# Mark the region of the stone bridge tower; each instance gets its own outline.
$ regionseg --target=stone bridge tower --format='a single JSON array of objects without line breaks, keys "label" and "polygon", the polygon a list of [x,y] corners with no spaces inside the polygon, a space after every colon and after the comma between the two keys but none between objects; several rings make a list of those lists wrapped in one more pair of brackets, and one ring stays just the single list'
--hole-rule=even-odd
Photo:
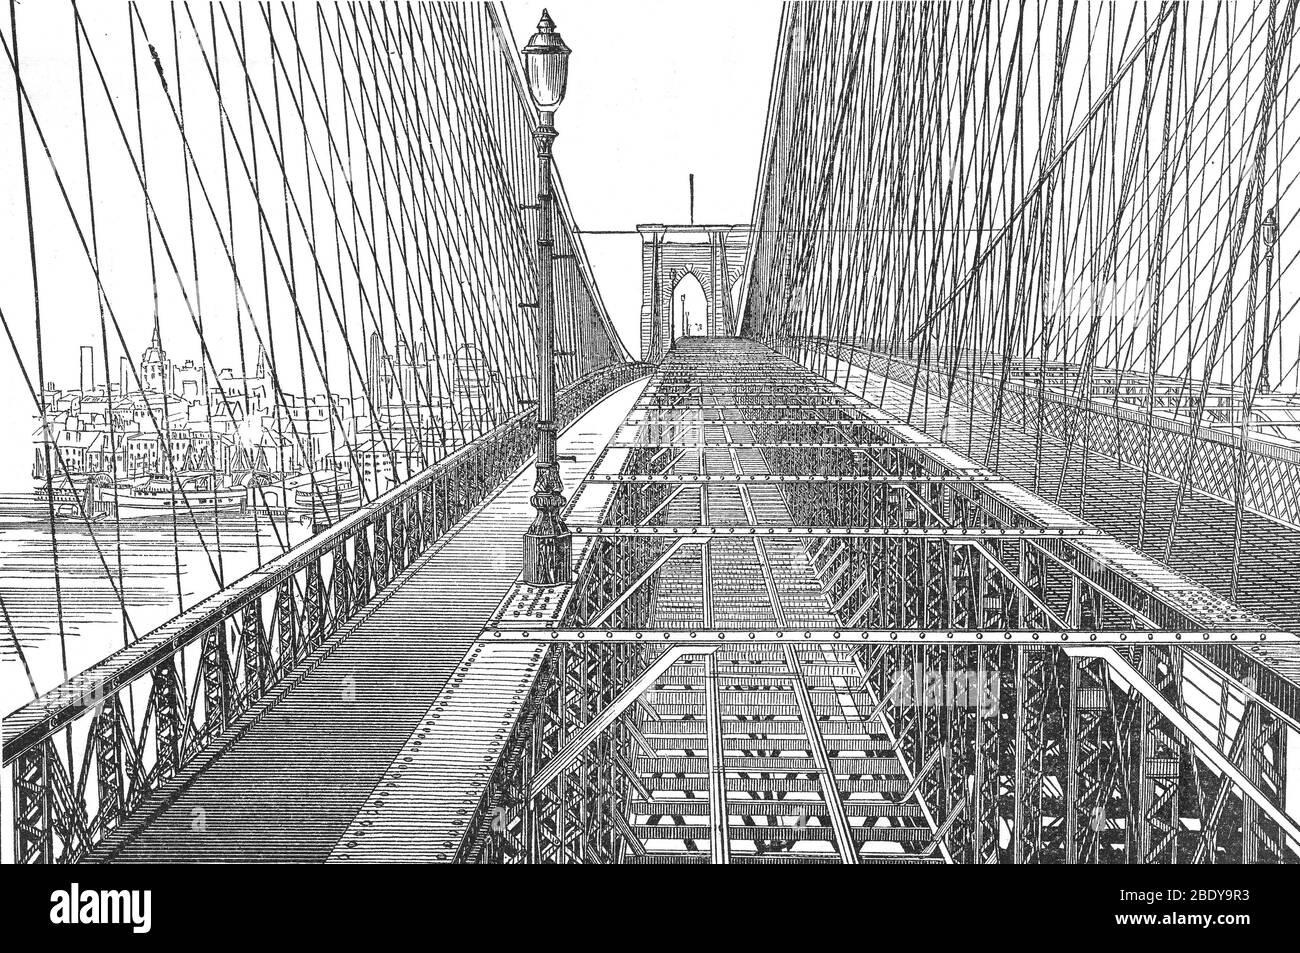
[{"label": "stone bridge tower", "polygon": [[747,225],[705,225],[691,226],[647,224],[637,226],[642,238],[643,290],[641,316],[641,355],[644,360],[658,361],[677,337],[689,332],[684,328],[675,330],[672,325],[672,295],[680,279],[689,273],[694,274],[703,289],[707,307],[706,332],[707,336],[728,336],[736,334],[737,322],[731,292],[743,269],[751,231]]}]

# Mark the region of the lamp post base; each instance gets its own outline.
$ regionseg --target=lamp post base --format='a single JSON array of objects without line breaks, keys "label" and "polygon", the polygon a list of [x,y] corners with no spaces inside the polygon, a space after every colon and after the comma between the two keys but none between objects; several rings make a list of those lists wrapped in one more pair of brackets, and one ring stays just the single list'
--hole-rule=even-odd
[{"label": "lamp post base", "polygon": [[570,584],[572,580],[572,535],[566,530],[559,532],[542,530],[538,532],[531,528],[524,536],[522,580],[528,585],[544,587]]}]

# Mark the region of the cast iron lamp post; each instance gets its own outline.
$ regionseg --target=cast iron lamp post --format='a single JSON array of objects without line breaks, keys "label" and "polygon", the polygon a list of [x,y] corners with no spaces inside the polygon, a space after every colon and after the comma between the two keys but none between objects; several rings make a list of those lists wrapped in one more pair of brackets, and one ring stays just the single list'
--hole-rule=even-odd
[{"label": "cast iron lamp post", "polygon": [[540,111],[540,121],[534,133],[538,163],[537,298],[537,425],[538,441],[535,484],[531,501],[537,513],[524,537],[523,580],[533,586],[567,585],[571,580],[572,538],[561,513],[565,502],[557,457],[557,436],[555,418],[555,332],[552,223],[553,207],[551,172],[552,143],[555,138],[554,111],[565,95],[569,51],[545,9],[534,34],[522,52],[530,91]]}]

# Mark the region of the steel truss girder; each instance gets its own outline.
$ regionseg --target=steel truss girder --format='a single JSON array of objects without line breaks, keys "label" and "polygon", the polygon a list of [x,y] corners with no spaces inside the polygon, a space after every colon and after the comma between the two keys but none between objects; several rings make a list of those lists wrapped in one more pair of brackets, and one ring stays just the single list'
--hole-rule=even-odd
[{"label": "steel truss girder", "polygon": [[766,628],[724,629],[699,627],[670,629],[599,627],[549,628],[510,624],[507,620],[498,620],[493,627],[483,631],[484,640],[587,643],[697,644],[710,642],[761,643],[797,641],[809,644],[840,643],[883,643],[904,645],[939,644],[974,645],[1034,645],[1043,646],[1084,644],[1121,647],[1136,645],[1181,645],[1201,651],[1220,645],[1248,644],[1269,633],[1229,630],[1173,631],[1130,629],[1103,631],[1080,629],[1047,632],[1033,629],[865,629],[848,627],[833,629]]},{"label": "steel truss girder", "polygon": [[[919,445],[849,446],[827,428],[857,427],[875,445],[874,421],[765,422],[774,416],[705,421],[705,406],[692,421],[676,421],[668,444],[635,445],[629,452],[632,472],[613,480],[620,516],[603,515],[591,546],[608,592],[560,623],[594,618],[631,583],[639,594],[620,625],[616,605],[606,625],[523,630],[498,623],[484,637],[554,641],[553,653],[650,652],[650,644],[752,646],[755,652],[797,652],[801,643],[862,662],[862,684],[877,700],[865,721],[883,720],[909,770],[903,795],[923,809],[931,834],[905,844],[911,858],[936,849],[964,862],[1096,862],[1285,857],[1288,819],[1277,806],[1285,786],[1285,721],[1269,705],[1249,705],[1229,755],[1200,750],[1181,695],[1185,657],[1203,651],[1219,665],[1259,641],[1288,643],[1288,636],[1246,626],[1208,631],[1076,542],[1020,525],[1004,502],[980,495],[980,481],[932,479],[921,467]],[[833,477],[815,488],[795,479],[774,479],[803,543],[842,629],[652,629],[646,626],[667,544],[689,539],[707,543],[723,535],[780,536],[780,530],[709,525],[704,486],[763,482],[669,474],[685,450],[760,450],[775,474],[826,473]],[[700,486],[701,521],[685,528],[654,526],[666,492]],[[632,746],[610,758],[617,767],[631,760],[649,706],[640,703],[615,722]],[[750,426],[754,439],[707,444],[699,427]],[[900,539],[802,532],[808,527],[886,527]],[[609,825],[622,838],[621,855],[643,851],[625,817],[615,812]],[[726,784],[709,802],[713,856],[722,854],[718,801],[726,801]],[[921,692],[893,697],[904,675]],[[542,803],[537,825],[552,825]],[[630,529],[626,535],[604,532],[612,524]],[[624,791],[641,783],[624,772]],[[720,756],[712,751],[710,781]]]},{"label": "steel truss girder", "polygon": [[[476,816],[460,860],[478,862],[581,863],[616,863],[637,846],[627,842],[624,825],[612,819],[622,815],[631,787],[624,767],[631,755],[633,741],[624,721],[630,713],[622,703],[605,724],[600,720],[650,665],[645,648],[558,645],[552,648]],[[547,764],[561,765],[548,771]]]},{"label": "steel truss girder", "polygon": [[[1182,649],[1157,645],[1125,650],[1137,660],[1129,663],[1115,649],[1038,646],[933,646],[866,646],[867,674],[882,703],[878,713],[892,724],[902,757],[916,770],[915,790],[933,813],[955,860],[966,862],[1152,863],[1157,862],[1295,862],[1296,821],[1284,813],[1286,721],[1266,706],[1250,699],[1231,751],[1224,756],[1182,716],[1174,678]],[[961,692],[963,672],[976,676]],[[1154,672],[1154,680],[1136,677],[1139,672]],[[1153,709],[1141,720],[1144,703]]]},{"label": "steel truss girder", "polygon": [[[1274,719],[1277,715],[1257,702],[1247,706],[1232,747],[1227,754],[1190,721],[1182,695],[1183,667],[1182,650],[1175,647],[1146,647],[1135,649],[1065,647],[1065,654],[1103,659],[1112,676],[1124,682],[1137,711],[1129,737],[1129,777],[1134,791],[1128,848],[1131,862],[1157,862],[1161,860],[1214,861],[1216,844],[1239,842],[1243,857],[1251,857],[1263,829],[1265,839],[1282,850],[1246,862],[1296,860],[1295,854],[1285,849],[1285,837],[1300,843],[1300,823],[1286,813],[1281,782],[1285,768],[1284,733],[1271,730],[1262,749],[1251,742],[1259,740],[1256,717]],[[1207,784],[1200,773],[1207,767],[1220,775],[1214,804],[1206,794]],[[1235,796],[1240,805],[1235,815],[1224,809],[1228,796]],[[1183,819],[1196,819],[1199,836]],[[1263,786],[1255,782],[1267,772],[1270,781]],[[1143,705],[1151,706],[1143,720]]]}]

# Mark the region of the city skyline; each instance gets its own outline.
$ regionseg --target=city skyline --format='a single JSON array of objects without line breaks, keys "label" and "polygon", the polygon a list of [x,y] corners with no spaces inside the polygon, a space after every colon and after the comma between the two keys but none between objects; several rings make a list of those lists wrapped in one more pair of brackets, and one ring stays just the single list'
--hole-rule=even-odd
[{"label": "city skyline", "polygon": [[[64,387],[49,379],[42,395],[46,421],[34,413],[32,477],[40,488],[52,474],[54,484],[65,490],[74,477],[94,477],[95,481],[148,478],[207,470],[246,483],[250,474],[277,475],[284,479],[327,470],[350,477],[374,494],[433,461],[493,422],[486,419],[485,389],[509,384],[517,393],[528,384],[521,374],[504,383],[480,349],[461,344],[443,368],[436,351],[422,341],[412,349],[402,340],[391,351],[377,332],[368,337],[364,382],[353,394],[292,392],[268,367],[267,351],[259,346],[252,374],[237,374],[231,366],[212,371],[192,359],[172,360],[156,325],[149,345],[135,362],[121,356],[116,380],[99,369],[94,345],[77,345],[78,386]],[[54,456],[47,472],[45,449],[47,441]]]}]

